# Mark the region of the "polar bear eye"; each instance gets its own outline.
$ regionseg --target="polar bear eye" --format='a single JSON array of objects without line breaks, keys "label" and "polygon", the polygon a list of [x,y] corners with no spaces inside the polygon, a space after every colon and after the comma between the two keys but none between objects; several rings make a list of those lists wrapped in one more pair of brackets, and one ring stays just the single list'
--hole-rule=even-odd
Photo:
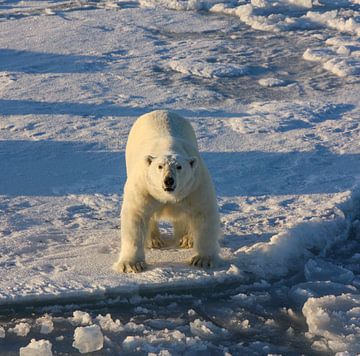
[{"label": "polar bear eye", "polygon": [[163,169],[163,165],[158,165],[158,169],[161,169],[159,170]]},{"label": "polar bear eye", "polygon": [[180,166],[179,164],[176,168],[177,170],[181,170],[182,168],[181,164]]}]

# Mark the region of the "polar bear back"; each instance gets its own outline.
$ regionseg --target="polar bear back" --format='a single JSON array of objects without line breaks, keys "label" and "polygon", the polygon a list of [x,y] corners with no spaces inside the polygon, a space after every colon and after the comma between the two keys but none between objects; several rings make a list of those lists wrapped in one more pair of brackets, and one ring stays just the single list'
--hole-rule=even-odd
[{"label": "polar bear back", "polygon": [[185,119],[175,113],[164,110],[157,110],[141,116],[134,123],[130,131],[126,147],[126,162],[128,174],[130,167],[135,165],[136,161],[147,155],[157,155],[157,152],[171,151],[176,145],[177,151],[190,155],[198,155],[198,147],[195,133],[190,123]]}]

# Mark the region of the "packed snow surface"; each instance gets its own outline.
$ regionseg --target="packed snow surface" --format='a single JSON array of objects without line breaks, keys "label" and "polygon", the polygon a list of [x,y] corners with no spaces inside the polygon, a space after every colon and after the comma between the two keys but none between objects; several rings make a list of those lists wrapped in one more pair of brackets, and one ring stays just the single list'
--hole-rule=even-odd
[{"label": "packed snow surface", "polygon": [[[18,1],[0,1],[0,306],[0,349],[18,354],[20,348],[68,353],[77,352],[71,342],[85,350],[96,346],[113,353],[174,354],[264,354],[359,353],[358,299],[360,284],[360,163],[360,39],[360,4],[358,0],[249,0],[221,1],[216,0]],[[125,175],[124,149],[131,124],[143,113],[166,107],[188,118],[195,129],[201,151],[216,186],[222,226],[221,253],[224,263],[216,269],[206,270],[189,267],[192,249],[181,249],[173,245],[171,226],[160,226],[167,247],[147,251],[148,271],[134,275],[117,274],[110,269],[119,252],[119,218]],[[23,315],[30,308],[36,308],[33,315]]]}]

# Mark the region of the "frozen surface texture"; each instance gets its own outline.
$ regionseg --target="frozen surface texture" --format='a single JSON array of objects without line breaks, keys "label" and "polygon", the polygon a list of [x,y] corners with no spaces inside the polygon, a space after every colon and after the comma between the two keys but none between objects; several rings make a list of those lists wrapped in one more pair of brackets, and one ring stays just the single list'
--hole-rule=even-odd
[{"label": "frozen surface texture", "polygon": [[[0,303],[0,349],[16,354],[33,340],[48,339],[54,352],[71,354],[74,329],[88,327],[104,334],[103,347],[116,355],[125,349],[130,352],[183,354],[194,350],[199,354],[264,354],[359,353],[358,298],[360,286],[360,211],[359,194],[360,172],[360,61],[360,0],[252,0],[218,1],[214,0],[20,1],[3,0],[0,4]],[[189,119],[195,129],[200,149],[216,186],[222,229],[221,252],[224,262],[220,268],[206,270],[188,266],[193,251],[174,246],[171,227],[165,224],[160,229],[166,247],[147,251],[149,270],[137,275],[117,274],[110,269],[120,251],[119,216],[125,179],[124,148],[133,121],[143,113],[162,108],[170,109]],[[30,308],[36,308],[34,317],[18,311]],[[119,302],[126,312],[107,308]],[[162,305],[162,297],[176,293]]]},{"label": "frozen surface texture", "polygon": [[[350,354],[358,354],[360,351],[360,299],[358,294],[343,294],[339,296],[330,295],[319,298],[310,298],[305,304],[303,308],[303,313],[306,318],[306,321],[309,327],[309,332],[306,336],[313,340],[313,346],[315,350],[334,353],[347,351]],[[316,336],[321,336],[320,342]]]},{"label": "frozen surface texture", "polygon": [[40,340],[36,341],[35,339],[32,339],[30,343],[25,347],[20,348],[20,356],[51,356],[53,355],[52,350],[52,345],[50,341],[46,340]]},{"label": "frozen surface texture", "polygon": [[100,328],[98,325],[93,325],[89,326],[83,327],[78,327],[75,329],[73,347],[77,349],[81,353],[85,353],[97,351],[102,349],[103,347],[104,338]]}]

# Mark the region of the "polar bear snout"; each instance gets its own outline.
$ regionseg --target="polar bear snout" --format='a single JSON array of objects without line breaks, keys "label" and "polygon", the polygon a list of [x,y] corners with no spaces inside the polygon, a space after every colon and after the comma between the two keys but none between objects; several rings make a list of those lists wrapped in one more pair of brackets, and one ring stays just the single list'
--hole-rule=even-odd
[{"label": "polar bear snout", "polygon": [[164,180],[164,190],[166,191],[170,191],[170,192],[174,191],[176,187],[175,185],[175,181],[173,177],[171,176],[166,176]]}]

